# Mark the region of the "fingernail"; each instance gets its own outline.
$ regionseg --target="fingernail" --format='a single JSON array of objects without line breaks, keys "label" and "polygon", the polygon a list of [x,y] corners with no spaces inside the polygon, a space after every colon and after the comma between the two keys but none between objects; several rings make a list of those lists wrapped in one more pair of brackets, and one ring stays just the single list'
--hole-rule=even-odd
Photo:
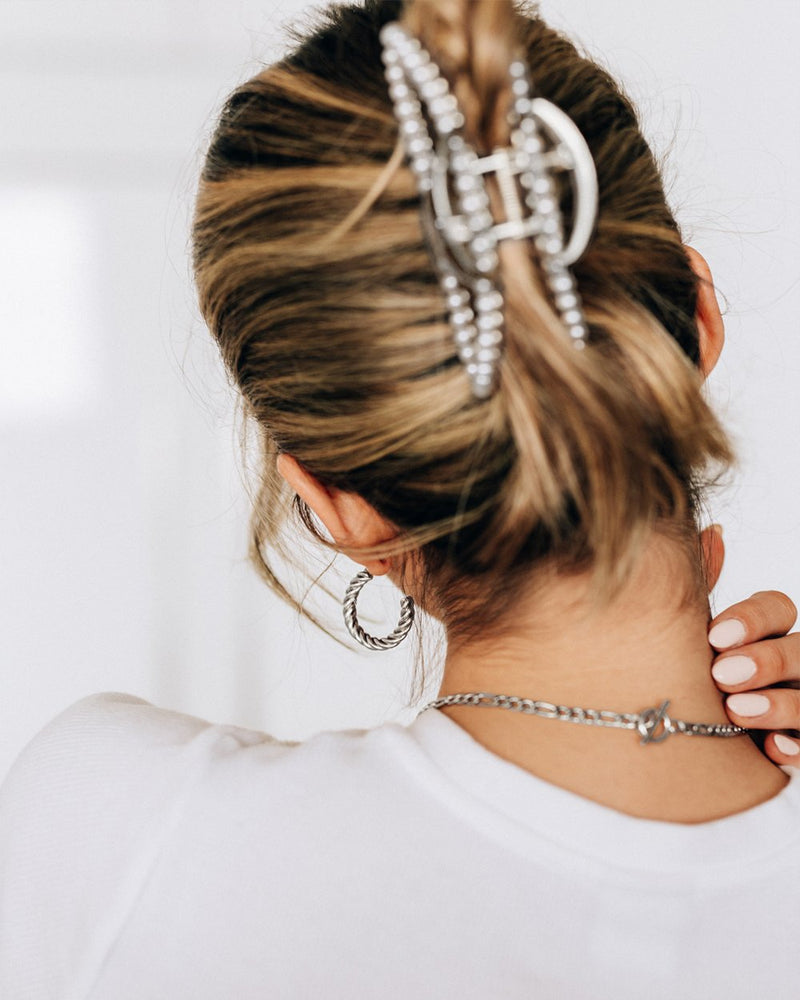
[{"label": "fingernail", "polygon": [[800,745],[795,741],[781,734],[774,735],[774,743],[779,752],[788,756],[795,756],[800,753]]},{"label": "fingernail", "polygon": [[750,693],[743,693],[729,696],[726,703],[727,707],[736,714],[743,717],[753,717],[762,715],[768,711],[771,704],[769,699],[763,695]]},{"label": "fingernail", "polygon": [[755,675],[757,667],[755,661],[749,657],[741,655],[735,655],[726,657],[715,662],[712,668],[712,675],[717,682],[727,685],[734,685],[743,683]]},{"label": "fingernail", "polygon": [[722,524],[715,523],[709,526],[718,533],[721,538],[724,537],[724,530]]},{"label": "fingernail", "polygon": [[710,631],[708,637],[710,644],[719,649],[725,649],[738,644],[744,640],[746,633],[744,625],[739,619],[728,619],[717,624]]}]

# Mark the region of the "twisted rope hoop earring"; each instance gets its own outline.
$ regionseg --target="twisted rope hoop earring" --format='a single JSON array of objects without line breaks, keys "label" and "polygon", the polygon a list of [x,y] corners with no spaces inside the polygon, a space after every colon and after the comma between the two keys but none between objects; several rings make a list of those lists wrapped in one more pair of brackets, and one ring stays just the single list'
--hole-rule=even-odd
[{"label": "twisted rope hoop earring", "polygon": [[395,647],[408,635],[414,620],[414,603],[412,598],[406,594],[402,599],[400,617],[397,625],[391,633],[384,637],[375,637],[366,632],[357,620],[356,603],[358,595],[363,588],[373,577],[365,568],[353,577],[346,590],[343,605],[344,621],[349,632],[361,645],[373,650],[385,650]]}]

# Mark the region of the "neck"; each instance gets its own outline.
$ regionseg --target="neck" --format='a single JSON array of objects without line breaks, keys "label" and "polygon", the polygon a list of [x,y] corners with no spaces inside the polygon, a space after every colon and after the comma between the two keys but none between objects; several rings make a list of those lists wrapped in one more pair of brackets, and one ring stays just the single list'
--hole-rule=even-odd
[{"label": "neck", "polygon": [[[709,607],[706,598],[686,597],[696,591],[695,574],[681,545],[653,534],[631,579],[611,604],[599,609],[591,604],[587,577],[553,577],[513,608],[511,628],[500,637],[449,646],[440,694],[483,691],[615,712],[638,712],[669,700],[671,718],[704,723],[728,723],[721,696],[709,674],[713,653],[707,641]],[[631,815],[681,822],[702,822],[746,809],[774,795],[786,783],[786,776],[762,755],[748,736],[730,738],[671,735],[664,742],[642,746],[636,732],[570,724],[495,708],[456,706],[441,710],[494,753],[544,779]]]}]

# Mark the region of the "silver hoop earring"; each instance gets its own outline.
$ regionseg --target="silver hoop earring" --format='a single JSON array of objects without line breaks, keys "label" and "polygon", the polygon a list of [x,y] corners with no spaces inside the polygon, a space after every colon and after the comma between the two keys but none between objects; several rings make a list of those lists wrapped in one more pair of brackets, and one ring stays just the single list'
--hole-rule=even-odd
[{"label": "silver hoop earring", "polygon": [[412,598],[406,594],[402,599],[400,617],[397,625],[391,633],[384,637],[375,637],[366,632],[357,620],[356,603],[358,595],[367,582],[374,577],[366,569],[359,572],[351,581],[346,590],[343,605],[344,621],[349,632],[361,645],[373,650],[384,650],[396,647],[408,634],[414,621],[414,603]]}]

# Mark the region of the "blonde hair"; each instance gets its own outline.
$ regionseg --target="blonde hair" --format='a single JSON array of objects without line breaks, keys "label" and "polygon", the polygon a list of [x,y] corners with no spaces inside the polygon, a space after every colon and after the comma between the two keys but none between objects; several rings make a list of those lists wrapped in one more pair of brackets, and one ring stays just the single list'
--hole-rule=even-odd
[{"label": "blonde hair", "polygon": [[[398,529],[396,538],[364,555],[399,556],[418,549],[446,627],[461,636],[501,621],[515,594],[538,565],[569,572],[591,569],[599,593],[609,598],[625,579],[653,527],[695,543],[697,504],[705,478],[732,459],[727,438],[702,396],[695,320],[696,284],[655,163],[630,103],[609,75],[531,11],[520,11],[504,0],[417,0],[408,5],[370,0],[363,6],[334,7],[293,53],[237,89],[223,109],[203,170],[194,223],[194,264],[202,311],[260,432],[264,470],[253,516],[253,553],[264,576],[281,596],[297,604],[271,568],[270,550],[292,553],[283,532],[293,509],[315,534],[314,518],[276,472],[276,455],[287,451],[324,484],[359,494]],[[593,152],[599,180],[600,207],[594,240],[574,269],[591,335],[585,352],[572,349],[539,279],[537,260],[525,243],[503,248],[500,271],[506,301],[504,351],[496,390],[489,400],[475,400],[459,360],[421,227],[416,182],[403,160],[382,69],[378,33],[383,23],[402,17],[446,73],[466,114],[468,138],[483,152],[507,139],[508,65],[513,54],[525,57],[537,93],[561,107],[577,123]]]}]

